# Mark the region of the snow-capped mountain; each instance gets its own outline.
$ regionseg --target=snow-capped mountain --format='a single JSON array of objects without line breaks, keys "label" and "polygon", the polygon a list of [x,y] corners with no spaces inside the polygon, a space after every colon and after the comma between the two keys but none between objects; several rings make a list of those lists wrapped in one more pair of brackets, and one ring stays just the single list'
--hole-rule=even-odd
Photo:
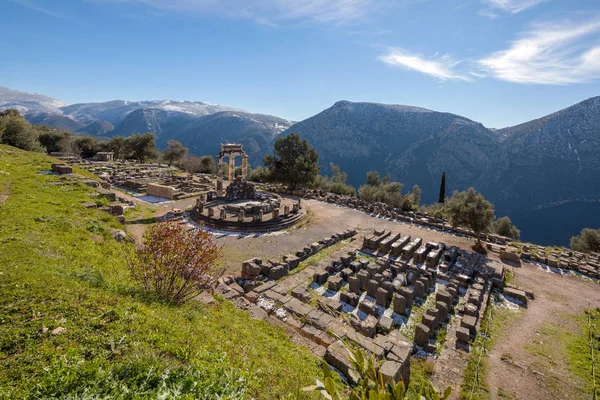
[{"label": "snow-capped mountain", "polygon": [[264,146],[280,133],[293,125],[290,121],[272,116],[259,114],[253,114],[235,107],[196,101],[155,100],[149,101],[127,101],[119,100],[91,103],[81,103],[69,105],[59,100],[39,94],[32,94],[6,88],[0,88],[0,109],[16,109],[32,123],[45,125],[78,133],[101,137],[108,137],[118,135],[126,136],[136,133],[152,132],[156,135],[158,147],[164,147],[169,139],[175,138],[191,149],[195,154],[212,154],[216,152],[220,142],[233,140],[246,144],[251,162],[258,163],[262,162]]},{"label": "snow-capped mountain", "polygon": [[62,115],[61,107],[67,106],[67,104],[61,101],[41,94],[23,92],[25,91],[13,90],[8,88],[0,87],[0,110],[9,109],[15,109],[24,115],[51,113]]}]

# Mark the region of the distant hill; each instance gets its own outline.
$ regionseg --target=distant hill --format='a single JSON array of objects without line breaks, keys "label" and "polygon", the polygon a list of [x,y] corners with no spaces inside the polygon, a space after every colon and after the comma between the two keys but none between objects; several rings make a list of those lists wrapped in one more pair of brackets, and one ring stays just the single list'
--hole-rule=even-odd
[{"label": "distant hill", "polygon": [[118,135],[127,136],[136,133],[152,132],[156,135],[158,147],[164,148],[170,138],[175,138],[191,149],[194,155],[217,154],[219,144],[225,141],[235,141],[245,144],[252,164],[256,165],[261,163],[267,147],[273,138],[291,125],[290,121],[267,115],[251,114],[236,107],[193,101],[156,100],[150,101],[128,101],[118,100],[96,103],[81,103],[69,105],[59,100],[39,94],[32,94],[6,88],[0,88],[0,110],[14,108],[20,111],[30,123],[45,125],[87,135],[106,137]]},{"label": "distant hill", "polygon": [[568,239],[583,228],[600,226],[600,186],[597,178],[600,172],[600,97],[592,98],[542,118],[504,129],[488,129],[479,123],[458,115],[409,106],[341,101],[312,117],[297,123],[269,115],[252,114],[234,107],[199,102],[164,100],[134,102],[118,100],[100,103],[67,104],[47,96],[0,88],[0,109],[16,108],[31,122],[101,137],[148,132],[156,133],[158,146],[164,148],[171,137],[180,141],[194,154],[217,154],[220,142],[238,142],[243,144],[253,166],[260,165],[265,154],[271,153],[275,139],[293,132],[301,134],[318,150],[323,173],[329,173],[329,161],[338,164],[349,175],[349,182],[357,186],[364,183],[367,170],[377,170],[405,184],[405,192],[417,183],[423,190],[423,202],[431,203],[437,200],[441,173],[447,173],[447,194],[473,186],[495,203],[497,215],[509,215],[521,230],[523,239],[545,244],[568,244]]}]

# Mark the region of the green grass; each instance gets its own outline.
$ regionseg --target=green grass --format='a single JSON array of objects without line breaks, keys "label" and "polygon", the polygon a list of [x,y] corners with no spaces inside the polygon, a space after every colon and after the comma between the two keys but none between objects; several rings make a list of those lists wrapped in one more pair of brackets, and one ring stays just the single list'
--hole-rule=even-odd
[{"label": "green grass", "polygon": [[504,327],[517,318],[520,312],[515,312],[503,307],[499,307],[495,305],[492,298],[481,323],[480,330],[475,340],[471,345],[471,351],[464,374],[460,395],[460,399],[481,400],[490,399],[490,393],[485,378],[487,367],[487,355],[495,342],[501,334]]},{"label": "green grass", "polygon": [[[582,398],[591,397],[596,385],[597,391],[600,386],[598,374],[598,368],[600,364],[600,342],[597,338],[600,321],[600,309],[596,308],[579,315],[560,314],[561,322],[548,322],[543,324],[536,334],[534,340],[526,346],[526,350],[535,360],[535,366],[544,372],[548,379],[549,384],[558,389],[564,386],[565,376],[565,371],[572,374],[580,380],[581,384],[571,388]],[[596,369],[596,376],[592,375],[592,355],[590,346],[593,346]],[[588,316],[591,322],[591,330],[588,322]]]},{"label": "green grass", "polygon": [[503,281],[504,285],[508,285],[513,283],[514,281],[514,273],[512,269],[506,268],[505,271],[504,279]]},{"label": "green grass", "polygon": [[[419,396],[419,392],[423,384],[428,384],[431,380],[435,367],[435,362],[429,359],[416,357],[412,357],[410,363],[410,379],[406,395],[406,399],[411,400],[420,400]],[[445,388],[436,388],[439,390],[445,390]]]},{"label": "green grass", "polygon": [[323,260],[330,255],[346,246],[350,241],[350,239],[345,239],[333,245],[323,249],[315,254],[309,257],[303,261],[299,263],[298,267],[291,271],[290,271],[289,275],[293,275],[298,273],[310,266],[316,266],[319,262]]},{"label": "green grass", "polygon": [[[293,345],[283,330],[249,318],[248,314],[219,299],[209,306],[193,302],[182,307],[175,307],[147,298],[137,290],[128,273],[125,256],[132,248],[132,244],[120,244],[110,237],[110,228],[121,228],[114,218],[97,210],[84,209],[80,203],[92,200],[92,189],[83,184],[53,185],[60,177],[36,174],[41,170],[49,168],[53,159],[40,154],[24,152],[0,145],[0,168],[10,174],[0,174],[0,188],[10,187],[9,198],[0,207],[0,398],[220,398],[315,398],[299,390],[320,376],[319,361],[301,347]],[[58,327],[66,327],[66,332],[52,336],[51,331]],[[48,327],[50,332],[37,336],[42,327]]]}]

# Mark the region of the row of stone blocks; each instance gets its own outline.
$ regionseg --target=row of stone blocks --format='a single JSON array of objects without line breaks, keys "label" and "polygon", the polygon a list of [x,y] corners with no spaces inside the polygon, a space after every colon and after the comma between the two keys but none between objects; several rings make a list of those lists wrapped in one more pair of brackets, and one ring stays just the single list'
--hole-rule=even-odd
[{"label": "row of stone blocks", "polygon": [[220,284],[217,289],[225,298],[232,299],[243,296],[252,303],[256,303],[259,298],[264,297],[272,300],[280,307],[284,308],[289,314],[284,320],[299,333],[315,343],[315,352],[322,355],[329,364],[335,367],[347,377],[352,382],[356,383],[357,375],[353,368],[346,346],[351,346],[373,355],[380,360],[384,360],[381,369],[382,377],[386,383],[396,383],[402,381],[408,387],[410,376],[410,357],[413,351],[412,343],[400,334],[398,330],[390,330],[388,334],[378,334],[373,338],[368,338],[336,320],[330,313],[341,312],[341,304],[331,299],[324,298],[319,301],[319,310],[306,304],[310,300],[299,295],[306,295],[306,289],[301,287],[294,288],[290,296],[274,281],[265,282],[246,294],[234,279],[230,279],[224,284]]},{"label": "row of stone blocks", "polygon": [[[309,190],[304,193],[304,198],[314,198],[321,201],[346,205],[346,206],[400,221],[413,223],[427,227],[434,228],[460,235],[464,235],[476,237],[475,233],[471,230],[460,227],[453,227],[442,219],[423,213],[408,212],[407,213],[383,203],[371,203],[355,198],[357,197],[344,196],[331,193],[321,193]],[[489,240],[495,243],[501,244],[505,244],[511,241],[512,239],[500,235],[483,233],[479,235],[481,240]]]},{"label": "row of stone blocks", "polygon": [[[351,237],[356,234],[356,230],[347,230],[314,243],[303,250],[296,253],[296,255],[289,255],[283,256],[283,260],[280,262],[270,260],[266,262],[259,258],[254,258],[243,262],[241,278],[244,280],[254,282],[262,280],[266,278],[273,280],[277,280],[289,274],[289,272],[297,267],[302,261],[321,250],[340,241]],[[243,288],[247,291],[253,290],[257,283],[250,283],[249,289]]]},{"label": "row of stone blocks", "polygon": [[[402,380],[408,386],[410,375],[410,359],[413,349],[412,344],[396,330],[390,331],[388,335],[378,334],[373,338],[369,338],[340,323],[331,313],[341,312],[341,303],[325,298],[319,301],[319,309],[311,307],[296,298],[297,294],[304,292],[297,288],[292,291],[292,296],[279,289],[277,283],[272,281],[258,287],[253,291],[246,294],[246,298],[252,302],[256,302],[261,296],[271,299],[290,314],[285,321],[296,329],[300,334],[326,349],[323,354],[326,361],[336,368],[352,381],[356,383],[356,374],[353,369],[346,346],[357,347],[363,351],[373,354],[377,359],[385,359],[381,369],[383,377],[386,383],[396,383]],[[235,292],[240,295],[239,289]]]},{"label": "row of stone blocks", "polygon": [[429,344],[430,339],[434,338],[437,328],[448,320],[451,312],[458,298],[458,286],[454,283],[449,283],[445,289],[440,289],[436,294],[436,301],[435,306],[427,310],[422,319],[421,323],[416,325],[414,339],[415,343],[429,352],[434,352],[435,349]]}]

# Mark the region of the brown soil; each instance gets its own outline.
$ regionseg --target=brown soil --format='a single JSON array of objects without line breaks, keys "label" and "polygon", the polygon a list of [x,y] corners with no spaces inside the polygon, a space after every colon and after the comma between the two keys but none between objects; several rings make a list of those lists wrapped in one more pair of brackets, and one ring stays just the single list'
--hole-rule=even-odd
[{"label": "brown soil", "polygon": [[[569,371],[568,361],[557,337],[544,337],[541,332],[544,327],[553,326],[560,330],[577,333],[578,327],[573,316],[581,315],[590,303],[594,306],[600,305],[600,293],[598,285],[572,276],[563,276],[543,270],[534,264],[523,264],[523,268],[515,268],[515,283],[523,289],[534,292],[535,300],[528,302],[527,308],[517,320],[502,328],[503,332],[489,354],[488,361],[487,382],[489,386],[491,399],[582,399],[591,397],[582,392],[580,380]],[[535,340],[544,340],[545,356],[528,351],[527,346],[531,346]]]}]

